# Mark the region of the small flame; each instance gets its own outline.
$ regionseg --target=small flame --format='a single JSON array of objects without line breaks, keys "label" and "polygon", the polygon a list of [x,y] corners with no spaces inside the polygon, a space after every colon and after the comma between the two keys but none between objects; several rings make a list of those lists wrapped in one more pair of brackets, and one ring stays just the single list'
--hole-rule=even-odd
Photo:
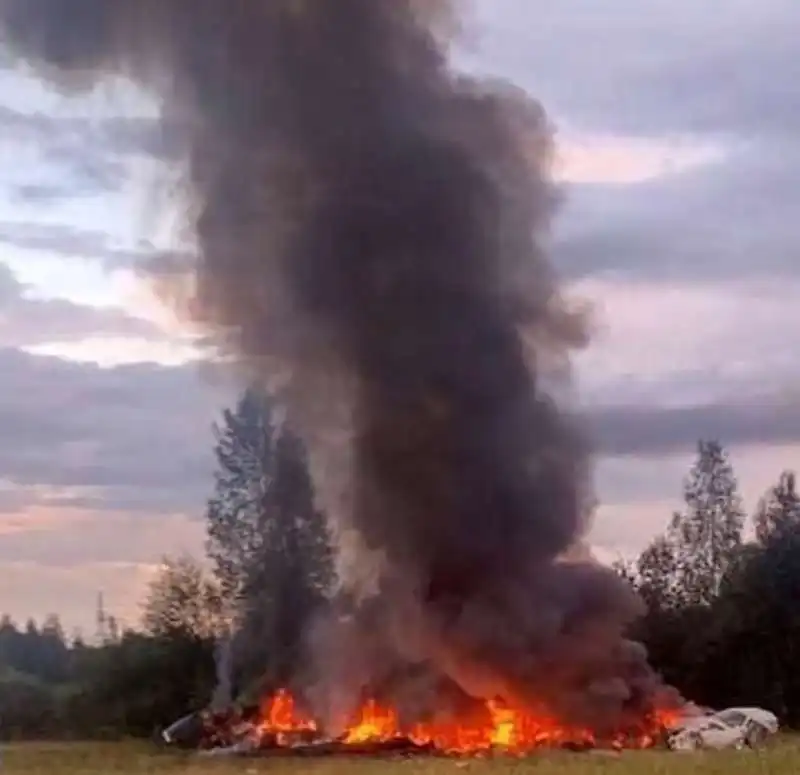
[{"label": "small flame", "polygon": [[490,738],[491,745],[508,748],[512,748],[516,741],[516,729],[517,719],[514,711],[504,706],[499,701],[489,701],[488,708],[491,714],[493,724],[493,728]]},{"label": "small flame", "polygon": [[275,735],[278,743],[288,743],[288,736],[294,733],[316,730],[316,724],[312,719],[300,713],[296,706],[295,700],[292,694],[282,688],[266,701],[261,708],[261,715],[262,721],[260,727],[262,732]]},{"label": "small flame", "polygon": [[361,709],[358,722],[348,730],[344,739],[344,743],[361,743],[373,740],[388,740],[399,736],[399,726],[396,712],[391,709],[381,707],[373,700],[369,700]]}]

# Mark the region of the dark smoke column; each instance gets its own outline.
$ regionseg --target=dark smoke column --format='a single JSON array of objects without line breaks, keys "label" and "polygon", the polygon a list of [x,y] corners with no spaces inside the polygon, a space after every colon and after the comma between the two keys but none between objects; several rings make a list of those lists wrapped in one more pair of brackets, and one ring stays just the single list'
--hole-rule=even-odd
[{"label": "dark smoke column", "polygon": [[[127,74],[161,95],[165,125],[180,136],[187,160],[189,207],[197,242],[195,315],[250,374],[283,384],[290,409],[315,448],[318,473],[348,498],[335,507],[338,534],[357,538],[343,563],[355,578],[375,552],[383,559],[372,576],[378,599],[362,605],[372,642],[369,651],[357,624],[349,633],[349,659],[366,668],[358,682],[373,682],[370,653],[383,670],[389,662],[421,664],[473,695],[543,700],[563,714],[579,719],[616,718],[632,703],[646,701],[654,680],[641,657],[620,635],[637,606],[628,589],[609,572],[590,563],[558,562],[583,534],[589,486],[584,444],[569,419],[543,389],[536,372],[563,360],[582,339],[581,326],[560,299],[556,279],[537,242],[555,201],[545,170],[550,148],[546,123],[539,108],[508,87],[488,85],[452,72],[434,24],[453,12],[452,4],[428,0],[0,0],[2,25],[18,52],[67,85],[83,85],[113,71]],[[346,676],[332,667],[326,681],[341,690]],[[348,452],[330,452],[337,438],[349,438]],[[346,459],[347,473],[324,465]]]}]

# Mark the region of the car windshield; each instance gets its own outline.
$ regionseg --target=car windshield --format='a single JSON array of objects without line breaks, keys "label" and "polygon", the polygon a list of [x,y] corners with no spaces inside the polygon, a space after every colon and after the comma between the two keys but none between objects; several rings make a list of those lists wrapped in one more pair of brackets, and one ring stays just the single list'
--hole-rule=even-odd
[{"label": "car windshield", "polygon": [[739,711],[731,710],[729,711],[723,711],[717,714],[717,718],[724,723],[733,726],[739,726],[746,721],[746,716]]}]

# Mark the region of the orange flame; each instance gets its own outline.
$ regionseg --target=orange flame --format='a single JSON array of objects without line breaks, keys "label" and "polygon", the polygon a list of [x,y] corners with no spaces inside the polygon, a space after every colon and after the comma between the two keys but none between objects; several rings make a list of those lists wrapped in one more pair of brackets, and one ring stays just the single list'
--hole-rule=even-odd
[{"label": "orange flame", "polygon": [[[380,743],[405,738],[418,745],[430,746],[441,752],[457,755],[477,754],[495,750],[517,755],[526,753],[538,748],[569,745],[590,746],[596,742],[590,730],[563,724],[545,714],[516,709],[498,701],[487,702],[485,717],[425,722],[403,729],[396,710],[369,699],[358,711],[353,722],[341,739],[344,744]],[[314,721],[299,711],[291,694],[282,689],[262,705],[262,731],[274,734],[279,744],[286,744],[290,734],[317,729]],[[610,743],[617,748],[646,748],[654,745],[658,734],[676,715],[665,710],[642,722],[635,731],[619,735]]]},{"label": "orange flame", "polygon": [[286,742],[287,736],[299,732],[316,730],[316,723],[311,719],[298,711],[294,698],[287,690],[281,689],[261,705],[261,731],[267,733],[274,734],[279,743]]},{"label": "orange flame", "polygon": [[518,720],[514,711],[504,706],[496,701],[491,701],[486,704],[491,715],[493,726],[490,739],[492,745],[508,748],[514,747],[516,742]]},{"label": "orange flame", "polygon": [[373,700],[369,700],[360,711],[358,720],[347,732],[344,738],[344,743],[362,743],[372,741],[385,741],[400,737],[400,729],[396,712],[390,708],[382,708]]}]

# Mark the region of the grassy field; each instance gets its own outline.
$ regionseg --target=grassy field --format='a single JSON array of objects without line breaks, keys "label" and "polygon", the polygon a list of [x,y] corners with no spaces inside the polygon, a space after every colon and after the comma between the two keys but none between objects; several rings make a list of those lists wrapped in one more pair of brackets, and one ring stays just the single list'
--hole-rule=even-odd
[{"label": "grassy field", "polygon": [[140,775],[145,773],[195,775],[259,775],[264,772],[273,775],[423,775],[455,775],[460,772],[476,775],[607,775],[638,775],[668,773],[683,775],[743,775],[751,773],[790,775],[800,772],[800,738],[783,738],[759,752],[673,753],[660,751],[626,752],[620,755],[552,753],[521,760],[463,761],[443,759],[374,760],[354,759],[241,759],[205,761],[190,755],[176,756],[157,752],[145,745],[109,744],[49,744],[8,746],[3,750],[0,771],[5,775]]}]

